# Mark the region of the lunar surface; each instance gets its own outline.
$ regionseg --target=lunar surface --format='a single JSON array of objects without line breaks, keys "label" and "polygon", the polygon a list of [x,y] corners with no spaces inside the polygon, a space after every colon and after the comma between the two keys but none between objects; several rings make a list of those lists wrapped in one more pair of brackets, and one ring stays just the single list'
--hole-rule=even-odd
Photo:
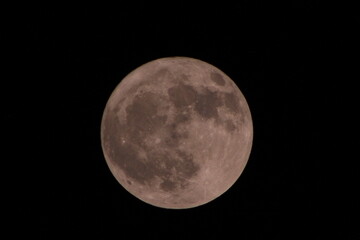
[{"label": "lunar surface", "polygon": [[144,202],[159,207],[176,209],[191,208],[210,202],[225,192],[234,184],[241,174],[248,160],[251,150],[253,135],[253,129],[250,111],[245,98],[235,83],[219,69],[205,62],[195,59],[183,57],[170,57],[152,61],[141,66],[132,72],[123,79],[113,92],[108,101],[104,111],[101,127],[101,138],[104,155],[107,163],[112,173],[119,183],[129,192]]}]

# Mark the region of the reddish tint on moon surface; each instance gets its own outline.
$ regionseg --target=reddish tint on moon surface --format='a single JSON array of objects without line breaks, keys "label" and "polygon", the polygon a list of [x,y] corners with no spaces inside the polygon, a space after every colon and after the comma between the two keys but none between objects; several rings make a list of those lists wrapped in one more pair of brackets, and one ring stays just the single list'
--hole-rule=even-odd
[{"label": "reddish tint on moon surface", "polygon": [[110,96],[104,111],[101,126],[101,138],[104,155],[107,163],[112,173],[119,183],[129,192],[144,202],[159,207],[177,209],[191,208],[210,202],[228,190],[236,181],[242,173],[250,155],[253,137],[253,128],[250,110],[244,96],[236,85],[227,75],[217,68],[200,60],[184,57],[170,57],[155,60],[141,66],[133,71],[123,79]]}]

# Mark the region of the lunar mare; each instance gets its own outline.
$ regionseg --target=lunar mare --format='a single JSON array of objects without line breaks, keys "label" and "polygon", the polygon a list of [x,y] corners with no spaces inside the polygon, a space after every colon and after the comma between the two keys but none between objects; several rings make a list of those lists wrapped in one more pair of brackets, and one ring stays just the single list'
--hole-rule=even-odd
[{"label": "lunar mare", "polygon": [[250,110],[245,98],[237,86],[227,75],[217,68],[197,59],[182,57],[173,57],[154,60],[139,67],[125,77],[115,89],[109,99],[105,108],[101,125],[101,142],[106,161],[113,175],[124,188],[142,201],[158,207],[179,209],[195,207],[210,202],[225,192],[234,184],[241,174],[248,160],[251,150],[253,135],[253,128]]}]

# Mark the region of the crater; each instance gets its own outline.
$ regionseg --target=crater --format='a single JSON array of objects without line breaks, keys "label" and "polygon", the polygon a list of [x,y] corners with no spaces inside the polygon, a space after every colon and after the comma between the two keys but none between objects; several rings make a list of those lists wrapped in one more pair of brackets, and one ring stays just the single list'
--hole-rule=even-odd
[{"label": "crater", "polygon": [[224,86],[225,84],[225,80],[224,80],[222,75],[216,72],[211,72],[210,77],[210,79],[218,85],[220,86]]},{"label": "crater", "polygon": [[225,128],[228,132],[232,132],[237,129],[236,125],[232,122],[234,121],[232,121],[228,119],[228,120],[225,121]]}]

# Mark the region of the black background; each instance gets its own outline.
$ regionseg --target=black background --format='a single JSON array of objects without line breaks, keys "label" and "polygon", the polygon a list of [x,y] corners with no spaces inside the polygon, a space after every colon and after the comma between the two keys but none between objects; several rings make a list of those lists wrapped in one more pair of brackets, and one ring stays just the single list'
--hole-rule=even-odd
[{"label": "black background", "polygon": [[[268,239],[313,237],[317,239],[332,236],[342,239],[360,239],[359,225],[358,170],[356,163],[360,159],[354,153],[359,143],[357,129],[358,117],[357,91],[359,47],[359,18],[353,7],[323,4],[318,1],[239,1],[230,5],[223,2],[198,4],[168,1],[165,5],[149,1],[105,6],[87,4],[80,6],[19,6],[2,9],[2,74],[3,136],[6,143],[3,154],[4,198],[10,202],[4,207],[11,212],[8,222],[15,227],[13,233],[43,239],[71,237],[94,237],[98,239],[147,237],[151,239],[174,239],[209,238]],[[100,141],[100,126],[103,110],[110,95],[116,86],[130,71],[151,60],[169,56],[186,56],[200,59],[220,68],[236,82],[248,101],[252,113],[254,128],[253,148],[248,164],[240,178],[229,191],[208,204],[188,210],[167,210],[145,204],[125,191],[110,173],[102,153]]]}]

